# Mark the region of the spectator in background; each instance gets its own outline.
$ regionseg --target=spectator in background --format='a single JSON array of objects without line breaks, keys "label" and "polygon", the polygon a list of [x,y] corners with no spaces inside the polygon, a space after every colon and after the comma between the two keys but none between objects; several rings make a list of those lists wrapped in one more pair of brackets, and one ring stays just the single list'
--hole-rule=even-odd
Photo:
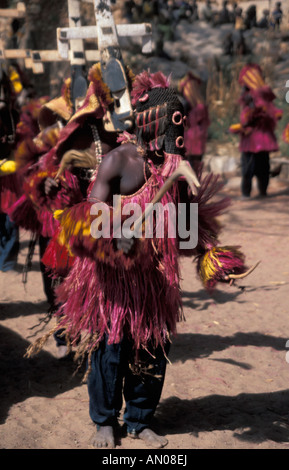
[{"label": "spectator in background", "polygon": [[227,6],[228,6],[228,0],[224,0],[222,8],[220,12],[220,23],[222,24],[226,24],[231,22],[231,16]]},{"label": "spectator in background", "polygon": [[145,0],[143,3],[143,16],[144,20],[153,20],[154,18],[158,16],[159,10],[158,5],[158,1],[156,0]]},{"label": "spectator in background", "polygon": [[205,6],[203,7],[202,12],[202,19],[207,22],[209,23],[212,22],[213,18],[213,13],[211,5],[211,0],[206,0]]},{"label": "spectator in background", "polygon": [[243,12],[242,8],[238,7],[235,10],[235,30],[240,31],[244,31],[245,29],[245,24],[243,16]]},{"label": "spectator in background", "polygon": [[257,25],[259,28],[268,29],[270,25],[269,17],[270,13],[268,9],[264,9],[262,13],[263,15],[259,22],[258,21]]},{"label": "spectator in background", "polygon": [[134,21],[133,20],[133,10],[135,6],[135,4],[134,0],[126,0],[124,3],[124,15],[126,19],[130,22]]},{"label": "spectator in background", "polygon": [[245,29],[244,19],[242,15],[242,8],[238,7],[235,10],[235,26],[233,31],[229,32],[225,37],[223,42],[224,54],[233,56],[238,55],[246,55],[249,51],[243,34]]},{"label": "spectator in background", "polygon": [[238,7],[238,3],[236,2],[234,2],[232,6],[232,10],[230,14],[231,17],[230,20],[232,23],[235,23],[236,15],[236,10]]},{"label": "spectator in background", "polygon": [[251,5],[247,10],[246,12],[244,21],[246,29],[250,29],[257,26],[256,7],[255,5]]},{"label": "spectator in background", "polygon": [[191,12],[191,16],[190,18],[191,22],[199,20],[198,6],[197,1],[198,0],[192,0],[188,3],[190,4]]},{"label": "spectator in background", "polygon": [[275,8],[272,13],[273,26],[275,30],[280,30],[280,26],[282,21],[283,12],[281,8],[281,2],[277,2],[275,5]]}]

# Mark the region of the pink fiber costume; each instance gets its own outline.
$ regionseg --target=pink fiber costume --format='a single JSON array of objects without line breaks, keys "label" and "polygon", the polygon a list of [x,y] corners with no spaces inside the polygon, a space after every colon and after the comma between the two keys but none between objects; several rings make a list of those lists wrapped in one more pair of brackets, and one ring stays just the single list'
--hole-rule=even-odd
[{"label": "pink fiber costume", "polygon": [[[171,336],[176,334],[177,323],[182,317],[179,260],[181,255],[198,257],[198,272],[206,287],[211,288],[229,272],[244,272],[244,256],[236,247],[217,247],[217,237],[220,230],[216,217],[228,204],[227,200],[212,202],[212,198],[220,188],[217,177],[213,175],[203,176],[197,196],[193,196],[186,182],[182,179],[174,183],[161,199],[162,207],[170,203],[177,207],[178,202],[194,202],[198,203],[198,241],[196,247],[181,252],[178,237],[168,238],[169,211],[167,215],[163,236],[157,237],[158,217],[153,226],[153,238],[137,238],[129,254],[117,249],[112,227],[114,210],[111,200],[105,203],[92,197],[55,214],[60,224],[57,236],[58,244],[66,247],[71,256],[75,258],[69,273],[57,290],[57,294],[61,307],[57,313],[60,317],[58,327],[64,329],[73,346],[77,348],[77,357],[88,353],[89,375],[90,417],[98,426],[115,425],[122,403],[122,378],[125,377],[124,394],[126,401],[125,421],[129,433],[136,434],[148,427],[160,397],[165,373],[166,359]],[[137,203],[143,211],[183,159],[183,108],[175,93],[161,73],[150,75],[144,72],[135,80],[132,96],[136,111],[137,142],[132,143],[134,137],[126,134],[122,146],[123,152],[133,154],[138,146],[151,154],[160,151],[164,157],[162,164],[157,165],[144,156],[144,161],[149,165],[150,175],[139,189],[132,194],[121,195],[121,223],[129,219],[123,212],[128,203]],[[95,203],[100,203],[103,211],[111,215],[108,235],[94,239],[89,228],[100,220],[101,215],[97,210],[95,215],[91,211]],[[36,342],[30,349],[30,353],[39,348]],[[46,339],[53,333],[53,329],[40,342]]]},{"label": "pink fiber costume", "polygon": [[269,153],[279,150],[278,143],[274,132],[278,121],[282,116],[282,111],[276,108],[273,103],[275,96],[270,87],[264,83],[260,67],[255,64],[249,64],[242,69],[239,76],[239,82],[243,87],[243,91],[240,101],[241,108],[240,123],[231,126],[229,131],[240,135],[240,145],[242,169],[242,181],[241,188],[243,197],[250,197],[251,191],[252,179],[254,175],[257,177],[260,196],[266,196],[269,179],[270,164],[269,159]]},{"label": "pink fiber costume", "polygon": [[[179,250],[179,240],[175,238],[169,239],[166,232],[164,238],[141,239],[133,254],[129,256],[115,250],[113,238],[103,239],[93,239],[86,230],[96,218],[89,215],[94,202],[85,201],[58,215],[61,227],[58,237],[76,257],[73,267],[58,291],[58,300],[62,303],[61,314],[65,316],[59,325],[66,328],[69,336],[74,339],[75,344],[79,341],[81,332],[88,339],[87,350],[94,349],[106,333],[110,343],[119,342],[125,333],[133,337],[136,349],[147,347],[149,342],[153,341],[155,346],[164,345],[167,340],[169,331],[173,336],[176,332],[176,325],[181,315],[181,303],[179,281],[179,255],[201,256],[208,252],[211,247],[214,253],[219,226],[215,218],[227,204],[227,200],[206,204],[220,187],[217,183],[217,178],[210,175],[203,179],[198,196],[187,199],[199,204],[198,210],[199,238],[197,247],[189,252]],[[165,181],[177,167],[182,157],[178,155],[166,154],[165,163],[158,169],[151,164],[152,175],[142,188],[134,194],[121,197],[122,208],[129,203],[138,203],[144,211],[146,202],[151,201]],[[163,198],[161,202],[164,206],[169,203],[176,205],[180,200],[179,191],[184,183],[176,183],[173,187]],[[243,268],[243,261],[235,254],[232,258],[236,268]],[[216,272],[214,278],[207,282],[207,287],[213,287],[220,273]],[[224,270],[231,268],[230,263]],[[223,271],[224,265],[218,269]],[[114,209],[109,205],[110,212]]]}]

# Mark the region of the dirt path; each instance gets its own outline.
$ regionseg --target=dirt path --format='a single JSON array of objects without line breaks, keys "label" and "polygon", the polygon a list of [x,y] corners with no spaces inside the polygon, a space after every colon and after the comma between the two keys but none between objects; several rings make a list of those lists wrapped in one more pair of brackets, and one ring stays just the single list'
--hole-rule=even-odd
[{"label": "dirt path", "polygon": [[[260,267],[247,279],[232,287],[226,285],[218,288],[212,298],[205,292],[196,275],[195,268],[190,259],[183,261],[183,299],[185,308],[186,322],[179,325],[179,334],[172,347],[162,398],[156,414],[156,425],[159,431],[169,437],[168,449],[207,449],[252,448],[289,449],[289,417],[288,413],[289,391],[289,365],[286,361],[286,342],[289,338],[288,294],[289,276],[289,184],[271,179],[269,195],[266,201],[254,199],[247,202],[239,202],[239,179],[231,178],[223,191],[232,196],[233,203],[229,212],[221,217],[225,227],[220,243],[240,244],[247,257],[248,265],[262,259]],[[21,266],[24,262],[27,251],[28,236],[21,231],[21,252],[19,258],[19,270],[0,274],[1,301],[0,308],[1,343],[0,348],[1,390],[0,413],[0,449],[89,449],[94,429],[88,414],[88,398],[86,385],[81,383],[81,375],[73,376],[74,364],[68,360],[59,360],[55,357],[56,349],[52,339],[40,355],[30,360],[22,358],[37,328],[31,329],[43,318],[47,309],[39,270],[38,251],[34,254],[33,269],[29,274],[25,291],[22,283]],[[117,449],[144,449],[142,442],[124,438],[118,444]]]}]

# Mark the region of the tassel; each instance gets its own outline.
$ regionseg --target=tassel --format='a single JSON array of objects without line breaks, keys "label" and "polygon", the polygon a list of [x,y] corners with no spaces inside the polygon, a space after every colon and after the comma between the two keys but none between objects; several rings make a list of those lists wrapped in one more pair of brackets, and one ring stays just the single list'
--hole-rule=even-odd
[{"label": "tassel", "polygon": [[37,339],[34,343],[30,344],[25,353],[24,357],[29,358],[33,357],[33,356],[38,354],[43,348],[44,346],[47,342],[50,337],[58,330],[59,326],[57,324],[55,327],[43,336]]},{"label": "tassel", "polygon": [[231,273],[240,274],[246,271],[246,268],[244,262],[244,255],[239,249],[239,247],[233,246],[226,246],[222,247],[215,247],[210,249],[203,255],[198,258],[198,272],[203,285],[210,291],[212,291],[216,284],[225,280],[225,276]]}]

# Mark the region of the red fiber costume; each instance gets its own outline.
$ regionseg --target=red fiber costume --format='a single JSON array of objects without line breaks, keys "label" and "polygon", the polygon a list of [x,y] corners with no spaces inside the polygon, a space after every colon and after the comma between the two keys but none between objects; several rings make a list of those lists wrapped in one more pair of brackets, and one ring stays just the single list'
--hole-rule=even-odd
[{"label": "red fiber costume", "polygon": [[[58,172],[62,156],[69,148],[69,144],[73,144],[77,148],[74,136],[81,129],[86,119],[91,116],[95,119],[102,119],[109,99],[99,84],[98,69],[97,65],[91,68],[89,75],[90,84],[85,101],[82,107],[72,114],[72,105],[70,97],[70,79],[66,80],[62,88],[61,96],[51,101],[42,108],[39,123],[41,131],[33,141],[29,141],[29,156],[33,158],[35,163],[27,168],[24,184],[24,194],[10,210],[10,216],[18,225],[30,231],[46,237],[52,237],[59,224],[53,217],[53,210],[62,209],[81,200],[83,196],[77,176],[72,173],[69,168],[64,168],[59,178],[59,189],[56,195],[49,196],[45,191],[45,179],[50,178],[55,178]],[[47,123],[51,120],[51,112],[59,119],[68,123],[60,129],[54,125],[47,127]],[[90,130],[90,141],[93,141]]]},{"label": "red fiber costume", "polygon": [[[23,87],[21,75],[15,67],[9,67],[9,79],[5,84],[5,72],[2,76],[2,79],[0,84],[2,104],[1,108],[0,125],[0,157],[2,160],[0,170],[0,214],[1,218],[0,237],[1,241],[0,254],[0,270],[12,269],[16,262],[19,248],[19,229],[18,224],[14,223],[9,216],[12,207],[22,195],[23,191],[23,181],[26,170],[33,160],[34,146],[33,139],[39,130],[38,125],[38,116],[41,108],[48,98],[44,97],[37,99],[32,99],[26,96],[26,91]],[[9,258],[9,250],[14,253],[12,262],[5,263]],[[23,99],[23,93],[26,104],[20,108],[20,104]],[[14,237],[15,243],[11,243]]]},{"label": "red fiber costume", "polygon": [[240,123],[230,127],[230,132],[240,134],[240,152],[252,152],[256,153],[262,151],[267,151],[269,152],[278,150],[278,145],[274,131],[278,121],[282,116],[282,110],[278,109],[274,106],[273,102],[276,97],[269,86],[265,84],[260,67],[255,64],[251,64],[244,67],[241,71],[239,77],[239,84],[245,88],[239,101],[241,106]]},{"label": "red fiber costume", "polygon": [[[41,209],[41,198],[44,194],[44,188],[43,184],[45,172],[47,173],[47,168],[40,171],[41,163],[43,156],[49,153],[56,145],[60,135],[62,125],[68,120],[72,113],[71,104],[67,98],[67,88],[68,90],[71,82],[67,79],[63,87],[61,96],[52,100],[40,101],[41,105],[31,111],[31,107],[28,106],[29,113],[25,113],[23,118],[19,124],[19,132],[26,138],[19,142],[14,155],[17,171],[17,177],[21,178],[22,184],[21,185],[22,191],[18,198],[9,209],[9,216],[18,226],[38,235],[51,236],[54,232],[53,227],[51,233],[43,227],[44,219],[44,213]],[[33,128],[37,128],[38,132],[34,134],[28,133],[27,128],[31,127],[27,121],[28,115],[33,115],[35,119]],[[41,193],[37,192],[37,182],[41,181],[42,185]],[[57,124],[61,121],[61,125]],[[54,229],[56,224],[53,224]]]}]

